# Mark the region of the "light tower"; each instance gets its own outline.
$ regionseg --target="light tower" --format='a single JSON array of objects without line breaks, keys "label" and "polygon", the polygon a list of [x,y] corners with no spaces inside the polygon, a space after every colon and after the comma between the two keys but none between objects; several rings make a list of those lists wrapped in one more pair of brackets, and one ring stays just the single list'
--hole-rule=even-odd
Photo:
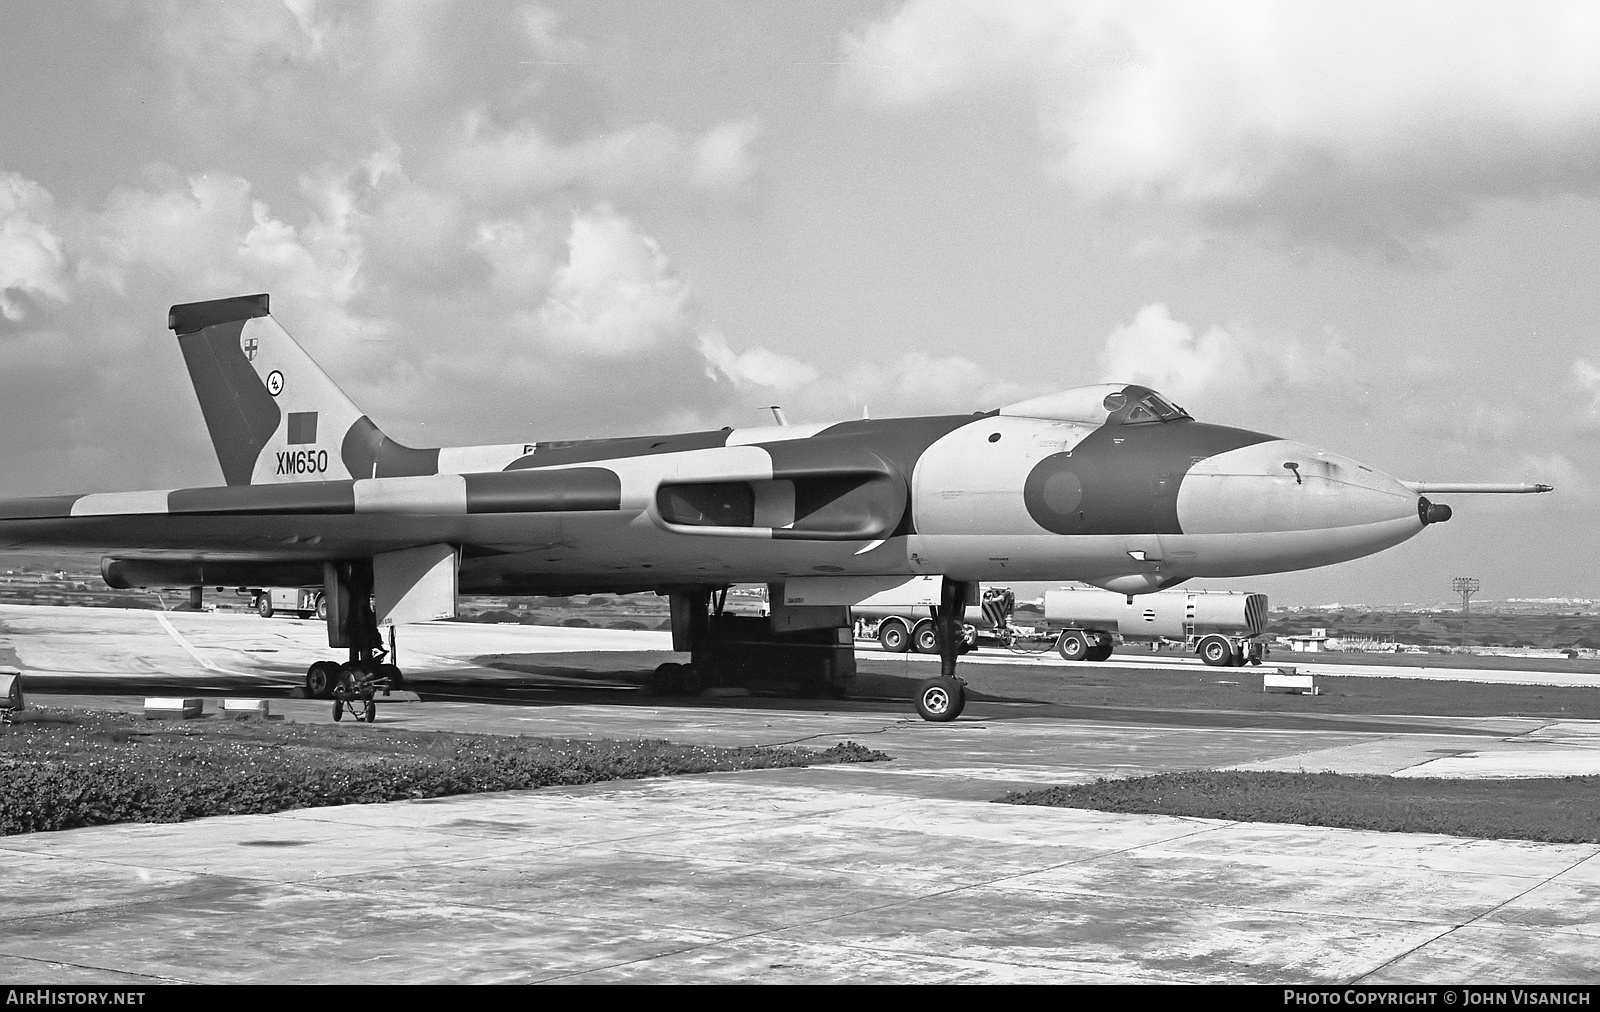
[{"label": "light tower", "polygon": [[1470,615],[1470,597],[1480,589],[1480,582],[1477,578],[1467,577],[1458,577],[1453,579],[1452,584],[1454,591],[1461,595],[1463,605],[1462,610],[1463,615]]}]

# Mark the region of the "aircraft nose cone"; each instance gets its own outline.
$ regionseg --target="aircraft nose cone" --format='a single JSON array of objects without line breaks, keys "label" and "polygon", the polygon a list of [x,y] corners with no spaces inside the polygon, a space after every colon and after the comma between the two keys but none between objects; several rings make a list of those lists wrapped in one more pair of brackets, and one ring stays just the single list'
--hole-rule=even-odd
[{"label": "aircraft nose cone", "polygon": [[1354,460],[1287,440],[1271,440],[1211,456],[1195,463],[1183,479],[1177,502],[1180,526],[1185,534],[1282,532],[1403,525],[1410,535],[1428,523],[1448,519],[1448,508],[1429,506],[1437,511],[1431,519],[1415,494],[1395,479]]}]

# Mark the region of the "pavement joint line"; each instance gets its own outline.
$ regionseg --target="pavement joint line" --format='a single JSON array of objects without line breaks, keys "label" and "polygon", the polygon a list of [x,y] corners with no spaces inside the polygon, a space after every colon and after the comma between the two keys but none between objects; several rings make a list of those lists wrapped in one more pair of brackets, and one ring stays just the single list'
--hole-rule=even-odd
[{"label": "pavement joint line", "polygon": [[1468,919],[1452,925],[1444,931],[1395,956],[1363,974],[1346,982],[1350,984],[1357,984],[1366,978],[1445,938],[1463,928],[1475,925],[1484,918],[1498,911],[1574,870],[1583,864],[1594,859],[1600,852],[1600,848],[1596,848],[1568,866],[1545,877],[1540,881]]},{"label": "pavement joint line", "polygon": [[838,733],[845,733],[858,734],[863,736],[870,735],[886,734],[906,726],[910,723],[906,720],[900,720],[883,725],[873,730],[864,730],[853,732],[828,732],[809,735],[791,740],[754,746],[759,748],[766,747],[781,747],[826,737],[836,737]]},{"label": "pavement joint line", "polygon": [[[120,970],[110,967],[79,963],[66,960],[50,959],[18,954],[0,950],[0,956],[17,960],[54,966],[64,966],[82,970],[123,974],[132,977],[143,978],[162,983],[179,984],[194,984],[198,981],[185,978],[172,977],[129,970]],[[75,985],[46,985],[47,990],[50,987],[71,987]]]}]

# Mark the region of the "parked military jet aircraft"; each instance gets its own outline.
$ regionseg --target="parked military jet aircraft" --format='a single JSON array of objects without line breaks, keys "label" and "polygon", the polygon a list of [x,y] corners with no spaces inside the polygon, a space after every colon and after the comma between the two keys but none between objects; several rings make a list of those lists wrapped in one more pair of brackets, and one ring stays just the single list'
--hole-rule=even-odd
[{"label": "parked military jet aircraft", "polygon": [[[306,675],[307,694],[326,698],[342,677],[402,677],[386,660],[380,626],[454,615],[458,593],[535,594],[650,591],[670,595],[674,648],[691,653],[690,665],[663,665],[656,678],[663,691],[738,681],[752,667],[783,670],[817,688],[839,691],[854,670],[848,606],[913,575],[940,575],[941,674],[919,689],[919,710],[929,719],[954,719],[965,700],[955,669],[958,618],[976,580],[1076,580],[1134,596],[1196,577],[1234,577],[1323,566],[1381,551],[1451,516],[1426,495],[1451,492],[1544,492],[1550,486],[1405,483],[1351,459],[1294,441],[1195,420],[1150,388],[1122,383],[1082,387],[972,414],[701,431],[668,435],[418,449],[391,441],[271,318],[267,294],[172,306],[170,316],[227,484],[213,487],[71,495],[0,501],[0,550],[65,549],[101,553],[103,575],[112,586],[325,585],[330,646],[347,650],[347,660],[317,662]],[[759,619],[722,613],[727,587],[750,581],[772,585],[772,614]]]}]

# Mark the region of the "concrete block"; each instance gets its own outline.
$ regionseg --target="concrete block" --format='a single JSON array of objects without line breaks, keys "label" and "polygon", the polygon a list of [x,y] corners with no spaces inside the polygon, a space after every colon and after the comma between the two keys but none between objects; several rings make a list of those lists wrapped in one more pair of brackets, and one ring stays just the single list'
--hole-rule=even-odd
[{"label": "concrete block", "polygon": [[1299,674],[1295,668],[1278,668],[1276,673],[1263,673],[1263,692],[1273,689],[1281,689],[1306,694],[1316,695],[1320,692],[1314,685],[1314,676],[1310,674]]},{"label": "concrete block", "polygon": [[26,707],[22,689],[21,673],[17,668],[6,666],[0,666],[0,710],[21,711]]},{"label": "concrete block", "polygon": [[265,699],[236,699],[226,698],[220,701],[221,714],[224,718],[235,719],[267,719],[270,715],[269,701]]},{"label": "concrete block", "polygon": [[193,698],[146,697],[144,703],[144,718],[151,719],[182,720],[202,717],[204,713],[203,699]]}]

